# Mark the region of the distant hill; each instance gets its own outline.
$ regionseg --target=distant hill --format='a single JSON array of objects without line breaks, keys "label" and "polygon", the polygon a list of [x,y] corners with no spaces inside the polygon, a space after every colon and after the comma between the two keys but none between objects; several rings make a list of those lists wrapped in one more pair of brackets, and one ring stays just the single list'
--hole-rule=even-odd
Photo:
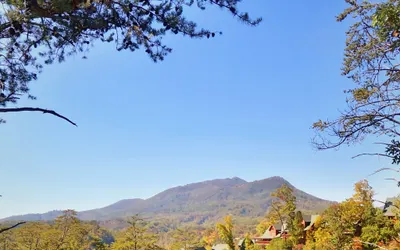
[{"label": "distant hill", "polygon": [[[130,199],[122,200],[108,206],[101,208],[79,212],[78,215],[81,219],[86,220],[109,221],[112,225],[112,221],[118,219],[138,213],[155,218],[172,218],[180,223],[190,223],[200,225],[209,222],[214,222],[229,214],[240,217],[246,217],[257,218],[263,216],[271,203],[270,193],[284,184],[288,185],[294,189],[294,193],[297,198],[297,207],[306,213],[319,212],[334,202],[321,199],[304,192],[296,188],[283,178],[277,176],[252,182],[248,182],[237,177],[224,179],[219,179],[189,184],[172,188],[164,191],[148,199]],[[1,220],[0,221],[22,220],[26,221],[39,220],[52,220],[61,214],[61,211],[53,211],[43,214],[29,214],[9,217]]]}]

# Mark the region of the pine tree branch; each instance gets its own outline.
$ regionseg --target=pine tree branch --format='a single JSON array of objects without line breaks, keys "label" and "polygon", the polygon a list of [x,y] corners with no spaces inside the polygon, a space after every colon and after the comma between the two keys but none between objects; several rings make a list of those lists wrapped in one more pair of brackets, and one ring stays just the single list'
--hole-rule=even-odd
[{"label": "pine tree branch", "polygon": [[15,112],[27,112],[25,111],[34,112],[41,112],[50,114],[60,118],[64,120],[77,127],[77,124],[71,121],[71,120],[64,116],[59,114],[56,112],[52,110],[50,110],[39,108],[26,107],[23,107],[19,108],[0,108],[0,113]]},{"label": "pine tree branch", "polygon": [[10,227],[5,228],[1,229],[0,230],[0,234],[4,232],[8,231],[19,226],[20,225],[27,223],[23,221],[24,222],[20,222]]}]

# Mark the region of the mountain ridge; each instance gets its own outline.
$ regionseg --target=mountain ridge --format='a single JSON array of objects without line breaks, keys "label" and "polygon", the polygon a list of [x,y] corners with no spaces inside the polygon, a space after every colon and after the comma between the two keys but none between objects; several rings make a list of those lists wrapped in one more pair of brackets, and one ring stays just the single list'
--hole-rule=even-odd
[{"label": "mountain ridge", "polygon": [[[285,179],[279,176],[274,176],[264,179],[249,182],[238,177],[209,180],[173,187],[160,192],[146,199],[141,199],[137,198],[121,200],[107,206],[78,212],[78,217],[83,220],[91,220],[104,221],[123,218],[137,213],[149,215],[153,217],[172,217],[180,221],[202,224],[208,221],[212,222],[219,219],[227,214],[244,217],[258,217],[263,216],[272,201],[270,193],[284,184],[288,185],[292,188],[297,199],[298,208],[306,212],[317,211],[324,209],[335,202],[322,199],[302,191],[298,189]],[[45,213],[17,215],[1,219],[0,222],[9,221],[36,221],[40,220],[45,221],[52,220],[63,213],[59,210],[55,210]]]}]

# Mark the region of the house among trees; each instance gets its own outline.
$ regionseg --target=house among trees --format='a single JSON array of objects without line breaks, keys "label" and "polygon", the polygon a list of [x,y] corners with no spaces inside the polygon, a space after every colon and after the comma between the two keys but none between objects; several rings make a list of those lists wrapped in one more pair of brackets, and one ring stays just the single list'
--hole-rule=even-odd
[{"label": "house among trees", "polygon": [[385,216],[386,216],[390,219],[395,219],[397,214],[399,214],[400,210],[398,206],[394,203],[400,199],[396,197],[392,197],[394,198],[387,198],[385,204],[383,208],[383,212]]},{"label": "house among trees", "polygon": [[313,230],[315,226],[315,223],[320,216],[321,215],[311,215],[310,217],[309,215],[309,220],[305,220],[305,228],[304,230],[305,232]]},{"label": "house among trees", "polygon": [[[275,238],[286,238],[290,236],[290,233],[287,227],[287,223],[282,223],[284,224],[275,224],[268,227],[264,234],[258,237],[253,238],[253,242],[257,245],[265,246],[270,244],[271,240]],[[304,239],[305,237],[306,231],[313,229],[315,221],[321,215],[305,215],[304,214],[302,223],[304,226]]]},{"label": "house among trees", "polygon": [[[241,239],[237,242],[239,243],[237,244],[240,250],[245,250],[246,248],[246,244],[245,239]],[[251,243],[249,244],[253,245],[255,244],[255,240],[253,239],[251,239]]]},{"label": "house among trees", "polygon": [[278,224],[270,225],[266,230],[263,235],[253,238],[255,244],[257,245],[261,245],[266,246],[264,245],[269,245],[270,241],[275,238],[285,238],[288,232],[286,223],[282,224]]}]

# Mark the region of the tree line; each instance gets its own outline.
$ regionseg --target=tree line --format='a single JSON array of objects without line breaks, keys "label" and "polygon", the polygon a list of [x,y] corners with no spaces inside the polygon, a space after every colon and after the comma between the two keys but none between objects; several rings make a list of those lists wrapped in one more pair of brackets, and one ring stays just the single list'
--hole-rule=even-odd
[{"label": "tree line", "polygon": [[[317,250],[352,249],[400,249],[400,222],[397,218],[400,210],[394,210],[395,218],[390,218],[384,215],[382,208],[374,207],[374,192],[367,180],[355,183],[353,196],[340,203],[336,203],[321,212],[310,228],[306,231],[302,212],[296,209],[296,198],[293,194],[293,190],[285,184],[270,194],[274,199],[265,216],[256,227],[258,233],[237,233],[236,228],[238,228],[233,217],[229,214],[213,227],[201,230],[192,228],[178,228],[171,230],[158,230],[154,223],[138,215],[133,216],[128,219],[128,225],[125,229],[112,231],[101,227],[97,221],[83,221],[79,220],[75,211],[71,210],[64,211],[63,215],[51,222],[30,222],[0,234],[0,250],[12,249],[21,250],[89,250],[93,249],[108,250],[192,250],[201,249],[212,250],[215,244],[225,244],[226,250],[271,250],[294,249]],[[261,246],[254,243],[254,237],[262,235],[270,226],[276,224],[281,225],[285,224],[286,234],[282,231],[280,237],[276,237],[266,246]],[[400,207],[400,201],[393,206]]]}]

